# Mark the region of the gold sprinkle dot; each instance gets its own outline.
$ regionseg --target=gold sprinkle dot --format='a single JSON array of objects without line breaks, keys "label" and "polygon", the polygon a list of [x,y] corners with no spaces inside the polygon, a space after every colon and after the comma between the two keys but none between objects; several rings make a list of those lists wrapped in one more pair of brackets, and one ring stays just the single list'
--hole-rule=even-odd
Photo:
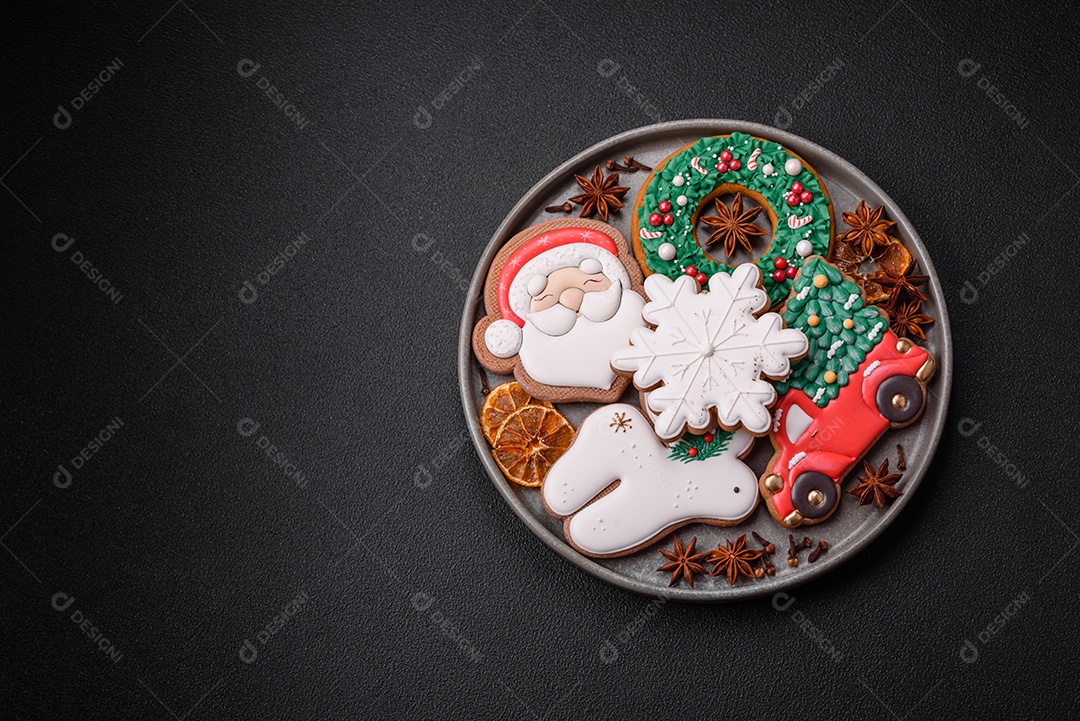
[{"label": "gold sprinkle dot", "polygon": [[849,318],[844,320],[843,324],[844,328],[851,330],[855,325],[853,319]]},{"label": "gold sprinkle dot", "polygon": [[818,326],[820,322],[820,318],[816,315],[810,315],[807,320],[807,324],[812,327]]},{"label": "gold sprinkle dot", "polygon": [[816,288],[824,288],[828,285],[828,281],[827,277],[823,274],[819,274],[814,277],[813,281]]},{"label": "gold sprinkle dot", "polygon": [[824,375],[824,379],[826,383],[831,384],[836,382],[837,377],[835,372],[831,371],[827,371]]}]

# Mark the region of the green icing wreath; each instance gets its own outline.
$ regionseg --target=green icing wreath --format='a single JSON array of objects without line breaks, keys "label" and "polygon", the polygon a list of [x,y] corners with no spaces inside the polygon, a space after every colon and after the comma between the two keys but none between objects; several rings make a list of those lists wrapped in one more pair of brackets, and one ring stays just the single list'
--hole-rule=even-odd
[{"label": "green icing wreath", "polygon": [[[648,270],[676,278],[691,266],[708,276],[720,271],[731,273],[735,266],[709,258],[695,238],[695,226],[698,215],[709,196],[724,184],[739,186],[760,195],[771,208],[770,218],[775,216],[773,238],[768,249],[755,263],[763,272],[763,286],[773,304],[781,302],[788,296],[794,280],[786,275],[779,282],[773,278],[777,258],[784,258],[784,267],[799,268],[809,255],[828,256],[832,233],[829,197],[819,177],[796,156],[777,143],[737,132],[727,136],[706,137],[668,158],[663,167],[654,172],[635,209],[634,222],[634,243],[640,243]],[[796,180],[814,196],[810,202],[791,206],[786,201]],[[728,151],[738,163],[737,169],[718,170],[723,151]],[[651,225],[649,218],[655,214],[672,215],[672,224]],[[675,255],[669,261],[660,256],[660,247],[667,243],[675,247]],[[794,175],[788,173],[786,165],[789,160],[798,161],[799,172]],[[672,205],[668,211],[661,211],[661,202]],[[804,244],[799,252],[799,242],[807,240],[810,246]],[[771,166],[772,173],[767,176],[764,171]]]}]

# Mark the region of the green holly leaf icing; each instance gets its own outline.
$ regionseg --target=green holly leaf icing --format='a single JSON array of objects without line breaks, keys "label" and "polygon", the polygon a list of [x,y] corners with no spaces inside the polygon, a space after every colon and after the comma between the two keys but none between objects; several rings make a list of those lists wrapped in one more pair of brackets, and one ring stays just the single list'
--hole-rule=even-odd
[{"label": "green holly leaf icing", "polygon": [[[712,442],[706,443],[703,435],[686,434],[677,442],[671,446],[668,458],[672,460],[678,460],[685,463],[704,460],[722,454],[727,448],[734,433],[718,429],[713,434]],[[696,455],[691,456],[689,452],[691,448],[696,449]]]}]

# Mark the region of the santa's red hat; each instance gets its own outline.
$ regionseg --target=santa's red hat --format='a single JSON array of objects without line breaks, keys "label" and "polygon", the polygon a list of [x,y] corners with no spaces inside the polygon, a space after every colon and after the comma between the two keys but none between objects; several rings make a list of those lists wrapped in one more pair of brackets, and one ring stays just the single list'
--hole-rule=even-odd
[{"label": "santa's red hat", "polygon": [[589,273],[603,272],[610,279],[619,280],[624,288],[630,288],[630,279],[618,256],[618,249],[613,239],[605,233],[585,227],[564,226],[546,232],[526,242],[508,258],[499,275],[497,294],[500,319],[493,322],[485,331],[485,345],[492,354],[500,358],[510,358],[521,348],[521,330],[524,326],[532,297],[542,290],[549,274],[561,268],[578,267]]}]

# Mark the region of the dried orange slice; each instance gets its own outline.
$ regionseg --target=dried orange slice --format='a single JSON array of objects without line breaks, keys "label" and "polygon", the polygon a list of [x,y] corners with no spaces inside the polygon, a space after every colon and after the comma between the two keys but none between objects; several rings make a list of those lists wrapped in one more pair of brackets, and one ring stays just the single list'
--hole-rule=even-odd
[{"label": "dried orange slice", "polygon": [[499,429],[494,442],[492,452],[496,462],[509,481],[527,487],[539,487],[550,468],[567,450],[574,438],[574,430],[565,417],[553,408],[536,405],[527,405],[511,413]]},{"label": "dried orange slice", "polygon": [[529,405],[534,405],[546,408],[554,408],[550,403],[533,399],[517,382],[512,381],[502,384],[491,390],[484,402],[479,415],[480,424],[485,437],[490,444],[494,444],[499,429],[506,420],[514,411]]},{"label": "dried orange slice", "polygon": [[865,276],[862,285],[864,292],[866,305],[879,304],[889,299],[889,293],[871,276]]},{"label": "dried orange slice", "polygon": [[896,274],[905,274],[910,268],[914,258],[899,239],[890,238],[890,242],[884,246],[873,256],[877,269],[874,273],[861,273],[860,269],[866,258],[859,255],[858,251],[846,243],[840,242],[835,245],[831,256],[832,262],[855,281],[865,291],[865,304],[870,305],[883,303],[889,299],[889,292],[875,280],[875,276],[883,270],[888,270]]},{"label": "dried orange slice", "polygon": [[877,259],[878,268],[881,270],[886,270],[899,275],[905,274],[911,268],[913,260],[912,256],[903,244],[898,240],[893,239],[885,248]]}]

